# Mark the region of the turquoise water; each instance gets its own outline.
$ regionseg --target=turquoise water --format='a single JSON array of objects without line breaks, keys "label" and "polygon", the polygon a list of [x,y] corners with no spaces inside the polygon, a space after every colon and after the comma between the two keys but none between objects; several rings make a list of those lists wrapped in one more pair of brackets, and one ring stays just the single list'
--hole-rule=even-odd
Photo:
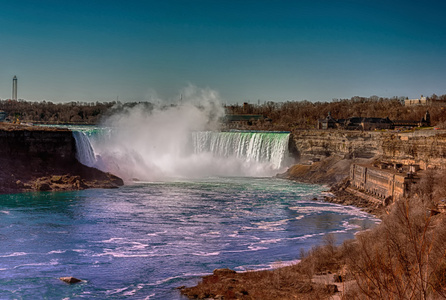
[{"label": "turquoise water", "polygon": [[[125,186],[116,190],[91,190],[68,192],[43,192],[0,196],[0,299],[183,299],[175,287],[195,284],[201,275],[210,273],[216,268],[228,267],[239,271],[269,268],[298,260],[300,249],[308,249],[320,242],[325,234],[333,233],[339,242],[354,235],[357,231],[372,227],[378,220],[352,207],[348,207],[311,200],[315,196],[319,198],[325,187],[269,178],[236,178],[232,177],[170,182],[148,182]],[[67,285],[56,278],[62,276],[74,276],[84,280],[81,284]]]}]

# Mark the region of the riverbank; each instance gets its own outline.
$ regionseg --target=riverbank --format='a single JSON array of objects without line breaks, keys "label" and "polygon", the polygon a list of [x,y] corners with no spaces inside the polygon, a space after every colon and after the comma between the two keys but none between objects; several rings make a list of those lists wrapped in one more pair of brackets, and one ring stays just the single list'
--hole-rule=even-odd
[{"label": "riverbank", "polygon": [[[308,253],[301,253],[301,262],[295,265],[282,267],[272,270],[238,273],[231,270],[215,270],[212,275],[203,276],[202,281],[193,287],[180,287],[181,293],[191,299],[340,299],[347,291],[346,286],[354,286],[354,276],[350,271],[346,261],[350,249],[344,246],[336,247],[335,242],[329,234],[324,245],[315,247]],[[369,202],[350,193],[346,190],[348,186],[348,176],[351,163],[359,161],[336,156],[332,156],[320,161],[304,165],[293,165],[286,173],[276,175],[280,178],[310,183],[325,184],[330,187],[330,194],[323,198],[326,202],[355,206],[380,218],[386,215],[386,209],[381,205]],[[344,242],[352,244],[355,240]]]},{"label": "riverbank", "polygon": [[[228,272],[224,275],[214,274],[207,276],[196,287],[180,289],[182,293],[190,298],[209,299],[398,299],[433,299],[446,298],[446,258],[444,254],[446,247],[446,215],[434,209],[439,200],[446,196],[444,185],[446,171],[438,171],[428,180],[423,180],[415,187],[416,191],[413,197],[401,199],[387,206],[382,205],[382,201],[368,201],[351,193],[348,180],[342,180],[336,183],[331,180],[327,183],[333,196],[326,196],[325,201],[347,205],[354,205],[381,218],[382,222],[372,229],[358,233],[354,239],[344,241],[341,245],[337,245],[332,236],[326,235],[324,243],[313,248],[308,252],[300,255],[301,260],[298,264],[268,271],[252,272],[248,275]],[[339,157],[330,157],[317,163],[294,166],[278,177],[294,180],[322,183],[335,172],[339,175],[348,176],[348,166],[355,160],[346,160]],[[250,281],[244,278],[255,278]]]},{"label": "riverbank", "polygon": [[323,200],[327,202],[345,205],[349,205],[357,207],[380,218],[386,213],[385,207],[376,201],[372,202],[364,199],[353,194],[348,191],[349,185],[348,178],[351,164],[356,163],[371,163],[376,158],[364,159],[352,159],[334,155],[321,160],[305,164],[297,164],[292,166],[284,173],[276,175],[279,178],[307,183],[328,185],[330,194],[323,197]]},{"label": "riverbank", "polygon": [[0,194],[34,191],[53,191],[76,190],[91,188],[115,188],[123,185],[123,181],[114,175],[80,164],[76,158],[76,148],[72,132],[66,129],[0,123]]}]

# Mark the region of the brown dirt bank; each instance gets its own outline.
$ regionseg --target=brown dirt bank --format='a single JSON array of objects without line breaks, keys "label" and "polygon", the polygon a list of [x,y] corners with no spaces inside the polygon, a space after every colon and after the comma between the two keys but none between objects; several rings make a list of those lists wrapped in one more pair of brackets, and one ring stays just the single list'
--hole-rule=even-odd
[{"label": "brown dirt bank", "polygon": [[114,175],[82,165],[75,157],[75,142],[70,130],[51,128],[0,123],[0,194],[30,191],[42,191],[77,190],[89,188],[114,188],[123,185],[123,181]]},{"label": "brown dirt bank", "polygon": [[333,155],[318,161],[310,162],[303,164],[297,164],[292,166],[284,173],[276,175],[277,177],[301,182],[319,184],[325,184],[332,186],[344,180],[349,174],[350,167],[352,163],[368,163],[374,159],[354,159],[344,158],[343,156]]},{"label": "brown dirt bank", "polygon": [[215,269],[212,275],[204,276],[202,280],[197,286],[189,288],[181,287],[180,288],[182,294],[192,299],[279,299],[283,300],[292,299],[326,299],[337,292],[337,286],[332,284],[315,283],[308,279],[302,271],[295,266],[281,268],[271,271],[261,271],[238,273],[229,269]]}]

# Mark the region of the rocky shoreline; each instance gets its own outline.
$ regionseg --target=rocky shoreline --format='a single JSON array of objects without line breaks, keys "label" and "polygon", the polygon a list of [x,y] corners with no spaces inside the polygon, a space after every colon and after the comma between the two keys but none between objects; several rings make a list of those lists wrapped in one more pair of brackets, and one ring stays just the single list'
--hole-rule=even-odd
[{"label": "rocky shoreline", "polygon": [[[61,171],[53,174],[63,174],[61,175],[53,175],[52,173],[30,174],[24,175],[12,170],[10,178],[4,178],[10,176],[0,176],[1,183],[0,186],[0,194],[7,194],[38,191],[64,191],[81,190],[95,188],[101,188],[110,189],[117,188],[125,184],[122,179],[109,173],[105,173],[94,168],[86,169],[80,166],[80,172],[75,171],[65,172]],[[4,169],[1,173],[7,173]],[[31,174],[32,178],[26,178]],[[43,174],[47,174],[44,176],[38,177]]]},{"label": "rocky shoreline", "polygon": [[369,201],[355,195],[347,191],[349,185],[349,181],[346,179],[341,182],[332,186],[330,189],[330,193],[334,196],[324,196],[324,201],[337,204],[353,206],[357,207],[366,212],[372,214],[381,219],[384,215],[388,213],[387,209],[384,205],[377,203],[373,203]]},{"label": "rocky shoreline", "polygon": [[385,207],[379,203],[366,200],[353,194],[348,191],[349,183],[348,179],[350,167],[352,163],[366,163],[374,160],[374,158],[370,159],[355,159],[345,158],[341,156],[331,156],[322,160],[309,164],[297,164],[291,167],[284,173],[276,175],[279,178],[307,183],[328,185],[330,194],[323,197],[323,200],[327,202],[345,205],[349,205],[357,207],[368,213],[372,214],[380,218],[386,213]]}]

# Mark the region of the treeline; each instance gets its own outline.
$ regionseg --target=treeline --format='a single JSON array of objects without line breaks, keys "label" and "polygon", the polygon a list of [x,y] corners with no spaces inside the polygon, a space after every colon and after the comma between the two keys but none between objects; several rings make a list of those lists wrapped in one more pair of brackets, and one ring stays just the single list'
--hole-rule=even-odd
[{"label": "treeline", "polygon": [[[81,102],[55,103],[47,101],[35,102],[20,100],[0,100],[0,109],[7,113],[7,118],[12,121],[39,123],[56,124],[98,124],[102,118],[127,107],[133,107],[139,103],[134,102],[130,103],[112,102]],[[153,106],[149,103],[145,103],[145,106],[150,108]]]},{"label": "treeline", "polygon": [[235,105],[231,105],[226,107],[228,113],[233,114],[248,114],[261,115],[270,120],[267,122],[259,120],[255,125],[261,129],[275,129],[288,130],[301,128],[306,129],[315,128],[318,120],[326,117],[330,111],[334,119],[343,119],[353,117],[373,117],[384,118],[388,117],[392,120],[413,120],[420,121],[428,109],[430,113],[432,125],[441,126],[446,125],[446,116],[445,112],[446,102],[446,95],[439,96],[433,95],[429,98],[433,102],[426,106],[404,106],[404,98],[392,97],[394,98],[384,98],[375,96],[369,97],[353,97],[350,99],[335,99],[331,102],[312,102],[306,101],[294,102],[294,101],[278,103],[279,102],[268,102],[258,105],[251,104]]},{"label": "treeline", "polygon": [[[246,103],[242,105],[237,104],[225,106],[227,114],[245,114],[262,115],[265,119],[258,120],[248,129],[281,130],[304,129],[316,128],[318,119],[326,118],[329,112],[336,119],[343,119],[353,117],[374,117],[383,118],[388,117],[392,120],[409,120],[420,121],[428,109],[430,113],[432,126],[446,127],[446,95],[439,96],[431,95],[429,105],[404,107],[404,98],[399,97],[385,98],[375,96],[369,97],[353,97],[349,99],[335,99],[331,102],[311,102],[307,101],[269,102],[257,105]],[[127,103],[115,102],[81,102],[55,103],[47,101],[35,102],[20,100],[0,100],[0,109],[6,112],[11,121],[18,120],[22,122],[45,123],[54,123],[97,124],[103,118],[136,105],[142,105],[146,109],[152,110],[154,105],[148,102],[133,102]]]}]

